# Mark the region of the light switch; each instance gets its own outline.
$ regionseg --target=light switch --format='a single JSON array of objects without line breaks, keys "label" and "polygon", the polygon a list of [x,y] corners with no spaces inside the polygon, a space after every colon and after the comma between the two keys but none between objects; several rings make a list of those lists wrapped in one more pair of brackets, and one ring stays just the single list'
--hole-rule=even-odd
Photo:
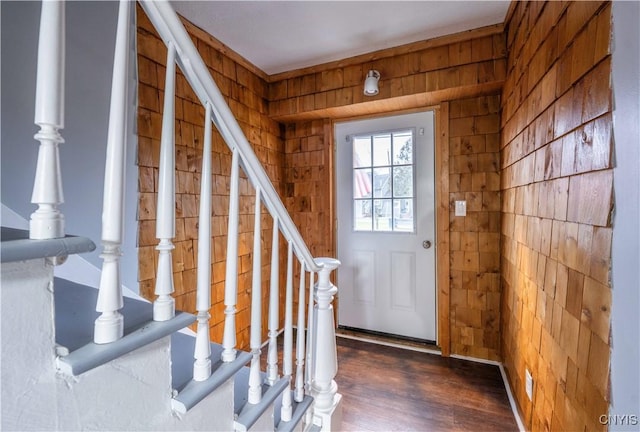
[{"label": "light switch", "polygon": [[455,201],[455,216],[466,216],[466,202],[465,200],[461,200],[459,201]]}]

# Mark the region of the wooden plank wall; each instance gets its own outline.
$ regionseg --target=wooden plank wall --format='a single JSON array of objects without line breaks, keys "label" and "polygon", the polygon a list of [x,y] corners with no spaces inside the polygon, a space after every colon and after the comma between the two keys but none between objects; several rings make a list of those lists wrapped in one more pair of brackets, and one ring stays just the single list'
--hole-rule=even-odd
[{"label": "wooden plank wall", "polygon": [[330,120],[315,120],[287,124],[285,139],[284,195],[283,200],[301,234],[307,243],[314,257],[335,257],[334,244],[333,209],[332,190],[333,162],[332,127]]},{"label": "wooden plank wall", "polygon": [[[499,327],[500,319],[500,185],[499,162],[500,96],[494,95],[454,101],[450,102],[449,145],[449,190],[450,300],[451,353],[500,361]],[[466,200],[467,216],[455,216],[454,205],[455,200]]]},{"label": "wooden plank wall", "polygon": [[[269,78],[193,26],[187,26],[217,82],[270,175],[314,255],[335,256],[333,193],[332,121],[364,114],[370,115],[447,103],[449,200],[467,199],[469,216],[457,219],[449,207],[450,299],[447,306],[451,353],[503,360],[520,409],[529,429],[582,430],[599,428],[598,417],[608,409],[611,211],[612,195],[610,60],[609,52],[610,4],[605,2],[513,2],[503,32],[492,29],[469,33],[283,74]],[[151,299],[155,274],[155,200],[166,51],[142,13],[138,13],[140,173],[139,235],[141,292]],[[174,267],[178,307],[194,311],[197,200],[203,111],[179,76],[176,120],[178,216]],[[230,153],[217,135],[214,140],[214,278],[213,339],[220,340],[228,185]],[[253,191],[245,178],[242,183],[241,293],[248,294],[251,224],[249,217]],[[381,94],[367,101],[360,95],[364,75],[370,67],[382,71]],[[271,235],[270,218],[265,215],[263,269],[264,288],[268,283],[268,251]],[[240,298],[239,346],[246,346],[246,299]],[[533,403],[524,394],[524,367],[531,369],[535,383]]]},{"label": "wooden plank wall", "polygon": [[[284,166],[284,190],[283,201],[294,222],[314,257],[336,257],[335,242],[333,188],[333,154],[332,123],[328,120],[298,121],[286,124]],[[294,278],[296,289],[294,296],[294,311],[298,306],[297,288],[299,279],[299,268],[297,265],[294,269]],[[335,282],[335,271],[331,278]]]},{"label": "wooden plank wall", "polygon": [[[610,75],[610,51],[611,7],[610,2],[514,2],[506,24],[508,55],[507,79],[502,94],[501,166],[502,170],[502,350],[508,377],[528,430],[589,430],[606,429],[598,420],[600,415],[608,412],[609,395],[610,323],[611,291],[609,276],[611,240],[612,180],[612,133]],[[535,387],[531,403],[525,394],[525,367],[532,372]]]},{"label": "wooden plank wall", "polygon": [[[138,133],[139,199],[138,214],[139,278],[141,295],[153,301],[157,259],[155,230],[158,166],[164,92],[166,49],[139,5],[137,11],[138,28],[137,33],[139,86]],[[204,110],[182,75],[178,74],[176,82],[176,234],[173,262],[176,308],[189,312],[195,312],[195,303],[199,200],[202,144],[204,136]],[[187,28],[217,84],[275,186],[282,194],[284,177],[284,144],[282,126],[268,117],[268,85],[265,80],[241,64],[232,56],[225,55],[202,31],[187,23]],[[212,281],[211,338],[215,341],[222,341],[223,306],[231,153],[214,127],[212,156],[213,160]],[[251,271],[253,226],[254,190],[244,174],[241,179],[238,298],[238,348],[248,349],[250,313]],[[263,239],[262,264],[263,298],[268,299],[270,253],[272,233],[272,219],[263,208]],[[263,303],[263,329],[266,329],[268,301]]]},{"label": "wooden plank wall", "polygon": [[[480,92],[494,93],[500,89],[506,73],[505,44],[501,24],[406,45],[296,71],[287,72],[270,77],[269,100],[269,113],[271,117],[284,121],[319,118],[334,118],[377,114],[411,108],[418,108]],[[366,74],[369,69],[377,69],[381,74],[379,85],[380,93],[373,97],[363,96],[363,85]]]},{"label": "wooden plank wall", "polygon": [[[324,65],[271,77],[270,92],[270,114],[286,123],[285,161],[286,201],[293,218],[312,250],[336,257],[333,223],[332,194],[333,165],[326,165],[333,153],[331,144],[332,121],[362,113],[358,106],[373,104],[373,108],[365,108],[368,115],[383,114],[391,109],[415,109],[414,99],[402,99],[420,92],[424,95],[438,94],[438,99],[427,99],[438,104],[451,99],[450,110],[446,110],[450,139],[444,144],[450,147],[447,180],[453,185],[445,200],[467,199],[470,213],[466,218],[453,218],[453,206],[445,211],[453,245],[448,256],[452,270],[438,279],[455,288],[454,296],[448,301],[449,287],[439,286],[441,300],[447,303],[439,306],[440,328],[444,330],[449,323],[451,336],[440,331],[443,352],[496,360],[500,358],[499,336],[500,302],[499,267],[500,198],[499,185],[499,90],[483,87],[486,82],[502,84],[506,59],[505,36],[493,29],[468,32],[418,44],[413,51],[393,49],[368,56],[346,59],[334,64]],[[379,95],[364,102],[361,96],[364,73],[372,66],[383,73]],[[459,99],[461,87],[476,97]],[[409,79],[413,82],[423,81],[420,87],[400,85]],[[308,116],[317,114],[327,118],[307,121]],[[292,111],[283,116],[282,107],[289,107]],[[324,101],[319,105],[311,104],[312,100]],[[343,99],[339,95],[354,95]],[[436,186],[443,189],[443,181]]]}]

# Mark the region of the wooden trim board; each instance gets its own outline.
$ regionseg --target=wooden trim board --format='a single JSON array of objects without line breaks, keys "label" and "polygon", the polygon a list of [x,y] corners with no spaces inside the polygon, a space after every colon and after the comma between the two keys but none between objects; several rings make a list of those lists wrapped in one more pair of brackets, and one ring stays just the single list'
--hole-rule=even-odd
[{"label": "wooden trim board", "polygon": [[436,116],[435,160],[436,226],[436,272],[438,331],[438,343],[444,357],[449,356],[451,351],[450,340],[450,309],[449,240],[449,102],[444,102],[435,110]]}]

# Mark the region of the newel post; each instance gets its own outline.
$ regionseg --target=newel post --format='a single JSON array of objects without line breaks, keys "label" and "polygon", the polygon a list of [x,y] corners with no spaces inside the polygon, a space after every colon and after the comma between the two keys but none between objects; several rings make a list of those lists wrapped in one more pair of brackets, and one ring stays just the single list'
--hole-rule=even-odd
[{"label": "newel post", "polygon": [[334,315],[332,303],[334,297],[338,290],[330,281],[330,275],[333,270],[339,267],[341,261],[331,258],[319,258],[314,261],[322,268],[318,273],[318,281],[315,289],[315,293],[313,351],[314,358],[311,391],[314,398],[313,419],[314,424],[320,426],[322,431],[340,430],[342,415],[341,401],[342,395],[337,393],[338,387],[334,380],[338,369]]}]

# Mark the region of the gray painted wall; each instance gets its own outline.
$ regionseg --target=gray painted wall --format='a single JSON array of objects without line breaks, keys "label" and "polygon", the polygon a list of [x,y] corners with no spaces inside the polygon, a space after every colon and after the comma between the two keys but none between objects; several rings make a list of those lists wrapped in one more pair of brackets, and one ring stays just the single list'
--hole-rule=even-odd
[{"label": "gray painted wall", "polygon": [[[615,212],[613,221],[612,280],[613,291],[612,320],[612,345],[611,372],[612,398],[610,430],[638,430],[640,422],[640,357],[639,353],[640,339],[640,174],[640,33],[638,25],[640,21],[640,2],[631,2],[613,1],[613,64],[615,163],[614,175],[615,195]],[[623,415],[635,415],[636,424],[627,420],[625,425]]]},{"label": "gray painted wall", "polygon": [[[62,175],[65,203],[60,207],[66,218],[66,233],[89,237],[99,246],[95,252],[82,256],[100,269],[102,261],[99,257],[102,247],[100,242],[104,168],[113,55],[118,8],[117,2],[78,2],[66,3],[66,49],[65,126],[61,133],[65,140],[60,149]],[[38,128],[33,122],[34,114],[37,47],[40,12],[40,2],[0,2],[1,20],[2,81],[1,86],[1,202],[27,220],[36,207],[30,203],[38,148],[38,143],[33,137]],[[127,191],[124,255],[122,261],[122,283],[134,291],[138,291],[136,236],[137,169],[135,165],[136,143],[133,134],[128,142]],[[130,63],[131,76],[129,117],[133,126],[135,115],[135,62]]]}]

